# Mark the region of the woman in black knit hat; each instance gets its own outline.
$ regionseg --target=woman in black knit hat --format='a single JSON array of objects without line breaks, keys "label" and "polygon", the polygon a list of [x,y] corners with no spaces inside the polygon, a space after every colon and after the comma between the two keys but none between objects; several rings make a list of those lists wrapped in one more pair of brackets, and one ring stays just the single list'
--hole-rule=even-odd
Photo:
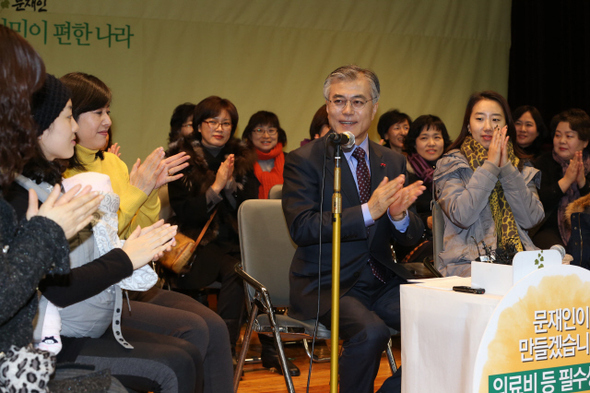
[{"label": "woman in black knit hat", "polygon": [[19,34],[0,24],[0,249],[0,358],[0,391],[45,390],[53,367],[46,354],[32,349],[28,345],[32,339],[32,323],[37,307],[36,289],[41,278],[46,274],[65,272],[69,269],[67,238],[75,233],[89,222],[100,201],[97,195],[88,194],[72,199],[73,192],[57,200],[58,194],[52,194],[45,205],[38,209],[35,205],[25,208],[26,220],[17,221],[14,210],[4,199],[4,195],[33,152],[35,144],[35,128],[30,109],[31,94],[42,86],[45,76],[45,67],[39,55]]},{"label": "woman in black knit hat", "polygon": [[[41,299],[39,322],[35,329],[42,330],[41,338],[50,337],[46,328],[53,321],[52,340],[40,341],[39,348],[59,352],[57,360],[63,362],[78,362],[94,365],[98,370],[107,368],[127,386],[135,390],[190,392],[203,392],[203,368],[201,350],[184,339],[146,332],[135,329],[121,329],[114,314],[117,293],[122,292],[117,283],[131,275],[133,271],[148,262],[164,248],[175,232],[159,223],[139,235],[135,233],[119,248],[112,249],[93,261],[91,256],[103,254],[101,246],[107,242],[108,236],[100,231],[83,230],[84,234],[72,240],[77,246],[70,255],[72,271],[69,276],[48,277],[40,283],[40,287],[44,295]],[[74,138],[78,127],[72,116],[71,103],[68,89],[57,79],[49,74],[43,88],[34,96],[32,108],[37,124],[37,152],[32,160],[24,167],[23,174],[29,178],[29,182],[13,187],[10,201],[16,209],[18,214],[24,214],[27,184],[36,183],[40,193],[55,181],[61,183],[61,168],[56,164],[56,160],[70,158],[74,153]],[[114,236],[117,236],[116,212],[118,203],[113,199],[114,193],[107,193],[99,209],[102,222],[109,212],[115,215]],[[96,173],[92,177],[92,189],[106,189],[100,185],[108,182],[108,176]],[[61,306],[63,348],[60,353],[59,318],[53,305]],[[193,334],[207,334],[200,325],[191,326]],[[72,336],[74,326],[86,332],[85,337]],[[132,346],[124,348],[118,342],[123,337],[131,342]],[[78,312],[78,319],[71,319],[72,312]],[[75,176],[63,182],[75,181]],[[114,319],[113,331],[109,328]],[[80,244],[80,239],[89,239]],[[134,308],[135,314],[142,311]]]}]

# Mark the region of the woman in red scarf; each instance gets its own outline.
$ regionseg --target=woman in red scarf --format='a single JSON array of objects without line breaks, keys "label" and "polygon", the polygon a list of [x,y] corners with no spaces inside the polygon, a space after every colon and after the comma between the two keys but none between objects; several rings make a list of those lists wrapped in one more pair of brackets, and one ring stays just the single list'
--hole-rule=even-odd
[{"label": "woman in red scarf", "polygon": [[255,149],[258,157],[257,161],[254,165],[254,171],[256,176],[260,183],[259,192],[259,199],[268,199],[270,189],[277,184],[283,184],[283,168],[285,159],[283,148],[287,142],[287,137],[285,132],[280,126],[279,119],[274,113],[266,111],[260,111],[251,116],[250,120],[243,133],[242,139],[247,140],[251,146]]},{"label": "woman in red scarf", "polygon": [[[254,173],[260,184],[258,195],[258,199],[268,199],[270,190],[274,185],[283,184],[283,170],[285,159],[285,154],[282,149],[287,142],[287,137],[285,132],[280,126],[279,119],[274,113],[266,111],[260,111],[252,115],[242,135],[242,139],[247,141],[257,154],[257,161],[254,165]],[[265,368],[274,368],[280,373],[281,368],[279,363],[277,354],[272,339],[263,335],[258,335],[262,346],[261,356],[262,364]],[[300,371],[296,365],[287,359],[287,366],[291,376],[300,376]]]}]

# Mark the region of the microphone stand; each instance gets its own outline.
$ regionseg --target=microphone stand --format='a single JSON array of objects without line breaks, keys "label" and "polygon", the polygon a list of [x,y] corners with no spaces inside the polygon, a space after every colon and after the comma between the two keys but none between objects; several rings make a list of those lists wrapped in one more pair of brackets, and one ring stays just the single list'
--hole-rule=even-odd
[{"label": "microphone stand", "polygon": [[334,188],[332,200],[333,234],[332,243],[332,281],[331,328],[331,356],[330,393],[338,393],[338,382],[339,328],[339,305],[340,283],[341,220],[342,210],[341,181],[341,148],[340,144],[336,144],[335,148],[334,163]]}]

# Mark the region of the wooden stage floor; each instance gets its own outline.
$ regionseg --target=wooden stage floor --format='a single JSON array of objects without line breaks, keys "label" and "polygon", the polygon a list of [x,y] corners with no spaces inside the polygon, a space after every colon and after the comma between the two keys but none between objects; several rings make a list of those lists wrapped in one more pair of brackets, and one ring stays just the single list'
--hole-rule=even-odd
[{"label": "wooden stage floor", "polygon": [[[245,364],[244,375],[240,383],[238,393],[283,393],[287,391],[283,376],[262,367],[261,363]],[[301,369],[301,375],[292,379],[297,393],[302,393],[306,392],[309,369],[309,361],[301,342],[285,344],[286,355]],[[329,393],[330,373],[330,362],[313,364],[309,393]],[[375,392],[379,389],[383,381],[391,375],[387,358],[384,353],[375,385]],[[399,368],[401,364],[400,337],[396,335],[393,339],[393,354]],[[260,357],[260,344],[254,332],[248,357]],[[329,347],[324,345],[319,347],[322,356],[329,356]]]}]

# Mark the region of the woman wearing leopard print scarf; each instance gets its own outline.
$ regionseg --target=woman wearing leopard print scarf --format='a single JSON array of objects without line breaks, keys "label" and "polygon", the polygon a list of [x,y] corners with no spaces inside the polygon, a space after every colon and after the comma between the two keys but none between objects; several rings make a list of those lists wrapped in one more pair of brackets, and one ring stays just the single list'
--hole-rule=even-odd
[{"label": "woman wearing leopard print scarf", "polygon": [[494,250],[504,250],[509,253],[536,248],[527,234],[527,230],[533,227],[543,219],[544,211],[537,192],[540,182],[540,172],[532,167],[526,156],[515,143],[516,137],[515,129],[506,100],[497,92],[486,91],[471,95],[466,110],[461,133],[438,163],[434,176],[436,195],[444,213],[444,241],[443,250],[438,256],[442,266],[442,275],[470,276],[470,263],[484,252],[484,245]]}]

